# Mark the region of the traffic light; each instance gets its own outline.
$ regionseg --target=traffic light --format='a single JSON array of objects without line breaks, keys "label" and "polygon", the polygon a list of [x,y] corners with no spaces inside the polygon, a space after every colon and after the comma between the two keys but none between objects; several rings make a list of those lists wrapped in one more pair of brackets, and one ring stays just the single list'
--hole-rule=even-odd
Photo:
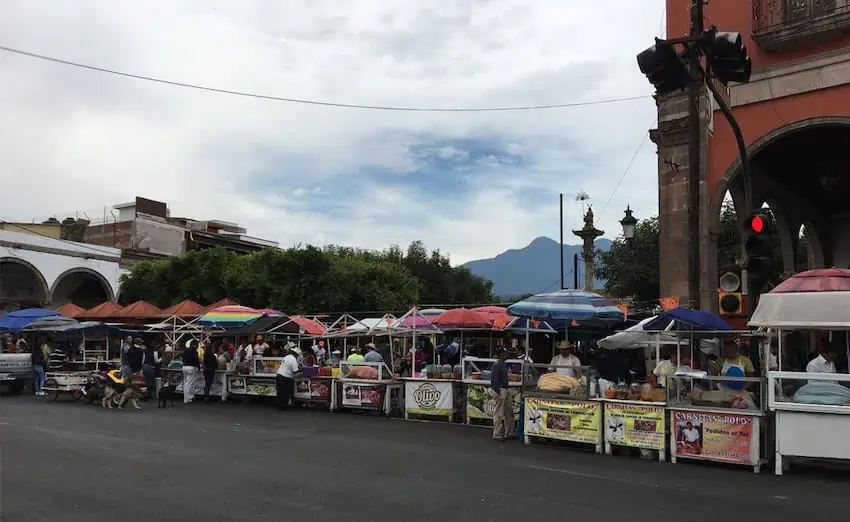
[{"label": "traffic light", "polygon": [[774,245],[773,240],[773,227],[772,218],[765,212],[758,211],[748,216],[744,223],[745,245],[747,276],[758,292],[769,280],[773,272]]},{"label": "traffic light", "polygon": [[703,49],[714,76],[724,84],[731,82],[744,83],[749,81],[752,70],[752,63],[747,54],[746,46],[742,42],[741,33],[733,32],[719,32],[714,27],[705,33]]},{"label": "traffic light", "polygon": [[719,279],[718,294],[718,308],[721,316],[728,315],[737,315],[742,314],[744,309],[742,279],[740,275],[740,270],[736,267],[729,267]]},{"label": "traffic light", "polygon": [[677,52],[672,44],[656,39],[656,44],[637,55],[637,62],[640,70],[648,79],[656,89],[657,94],[661,95],[685,89],[691,81],[684,55]]}]

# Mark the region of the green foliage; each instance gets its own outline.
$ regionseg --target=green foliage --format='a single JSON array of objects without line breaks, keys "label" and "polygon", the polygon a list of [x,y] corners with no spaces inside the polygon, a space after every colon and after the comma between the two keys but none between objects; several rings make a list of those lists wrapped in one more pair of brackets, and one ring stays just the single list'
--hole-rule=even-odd
[{"label": "green foliage", "polygon": [[[631,297],[640,302],[650,301],[658,298],[660,286],[659,263],[659,231],[657,218],[652,218],[640,221],[636,227],[634,239],[627,244],[621,237],[614,242],[608,252],[597,252],[595,258],[595,277],[606,281],[605,289],[611,295],[617,297]],[[719,269],[736,264],[736,260],[742,255],[741,233],[734,207],[731,201],[725,201],[721,210],[720,221],[720,232],[716,238],[717,244],[717,257]],[[774,252],[774,269],[773,281],[778,281],[783,271],[790,272],[804,270],[808,267],[808,241],[805,233],[799,238],[796,266],[784,269],[777,226],[773,229],[773,241],[777,247]],[[763,210],[770,214],[770,209]]]},{"label": "green foliage", "polygon": [[361,311],[401,311],[416,303],[443,304],[489,303],[493,301],[491,282],[471,274],[467,268],[452,267],[448,258],[436,250],[429,253],[421,242],[415,241],[404,254],[397,245],[381,252],[334,246],[321,249],[310,246],[286,249],[268,249],[248,255],[238,255],[223,249],[194,250],[179,258],[141,263],[121,279],[121,299],[126,302],[144,299],[162,308],[184,299],[190,299],[207,304],[226,297],[247,306],[276,308],[291,313]]}]

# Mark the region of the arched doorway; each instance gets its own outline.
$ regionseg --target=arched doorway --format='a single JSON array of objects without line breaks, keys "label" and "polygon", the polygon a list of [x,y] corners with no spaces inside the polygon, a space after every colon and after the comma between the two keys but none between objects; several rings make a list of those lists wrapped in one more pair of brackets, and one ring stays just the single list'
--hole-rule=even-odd
[{"label": "arched doorway", "polygon": [[113,292],[108,282],[102,275],[95,271],[84,267],[69,269],[57,278],[51,290],[50,297],[51,306],[56,307],[69,302],[87,309],[95,306],[105,301],[114,299]]},{"label": "arched doorway", "polygon": [[0,309],[7,309],[42,306],[47,302],[48,292],[47,284],[43,275],[34,265],[20,258],[8,257],[0,257]]},{"label": "arched doorway", "polygon": [[[751,210],[766,204],[774,215],[781,254],[781,267],[777,267],[779,274],[787,274],[809,268],[831,266],[850,267],[850,207],[846,202],[846,194],[850,193],[850,158],[845,151],[850,141],[850,117],[819,117],[792,123],[774,130],[753,143],[748,149],[752,175]],[[708,215],[710,231],[716,238],[723,228],[721,217],[728,191],[737,209],[744,209],[744,193],[739,159],[726,172],[715,189]],[[713,244],[713,251],[708,253],[709,271],[719,263],[717,247]],[[709,276],[708,285],[716,284],[716,272]],[[744,216],[738,211],[739,222]],[[800,234],[804,226],[805,235]]]}]

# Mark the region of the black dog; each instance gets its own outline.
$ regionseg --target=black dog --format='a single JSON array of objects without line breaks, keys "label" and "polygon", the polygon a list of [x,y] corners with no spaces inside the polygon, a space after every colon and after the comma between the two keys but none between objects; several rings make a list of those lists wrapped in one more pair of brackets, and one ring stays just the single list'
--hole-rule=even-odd
[{"label": "black dog", "polygon": [[168,379],[164,379],[158,395],[158,408],[164,408],[168,407],[169,409],[174,407],[175,385]]}]

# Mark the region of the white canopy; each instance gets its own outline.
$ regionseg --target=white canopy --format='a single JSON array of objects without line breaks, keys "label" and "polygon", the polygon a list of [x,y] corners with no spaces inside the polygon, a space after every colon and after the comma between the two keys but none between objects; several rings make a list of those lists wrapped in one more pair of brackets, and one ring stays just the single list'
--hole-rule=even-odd
[{"label": "white canopy", "polygon": [[[658,317],[653,316],[642,320],[637,324],[625,330],[611,335],[598,341],[597,345],[606,350],[629,349],[638,349],[657,346],[657,344],[664,345],[676,345],[680,343],[685,347],[690,340],[685,336],[679,336],[669,332],[649,332],[644,330],[644,326]],[[719,342],[714,339],[700,339],[700,350],[706,353],[717,353]]]},{"label": "white canopy", "polygon": [[793,329],[850,330],[850,292],[837,291],[827,292],[766,293],[760,296],[758,305],[747,326],[754,327],[785,329]]}]

